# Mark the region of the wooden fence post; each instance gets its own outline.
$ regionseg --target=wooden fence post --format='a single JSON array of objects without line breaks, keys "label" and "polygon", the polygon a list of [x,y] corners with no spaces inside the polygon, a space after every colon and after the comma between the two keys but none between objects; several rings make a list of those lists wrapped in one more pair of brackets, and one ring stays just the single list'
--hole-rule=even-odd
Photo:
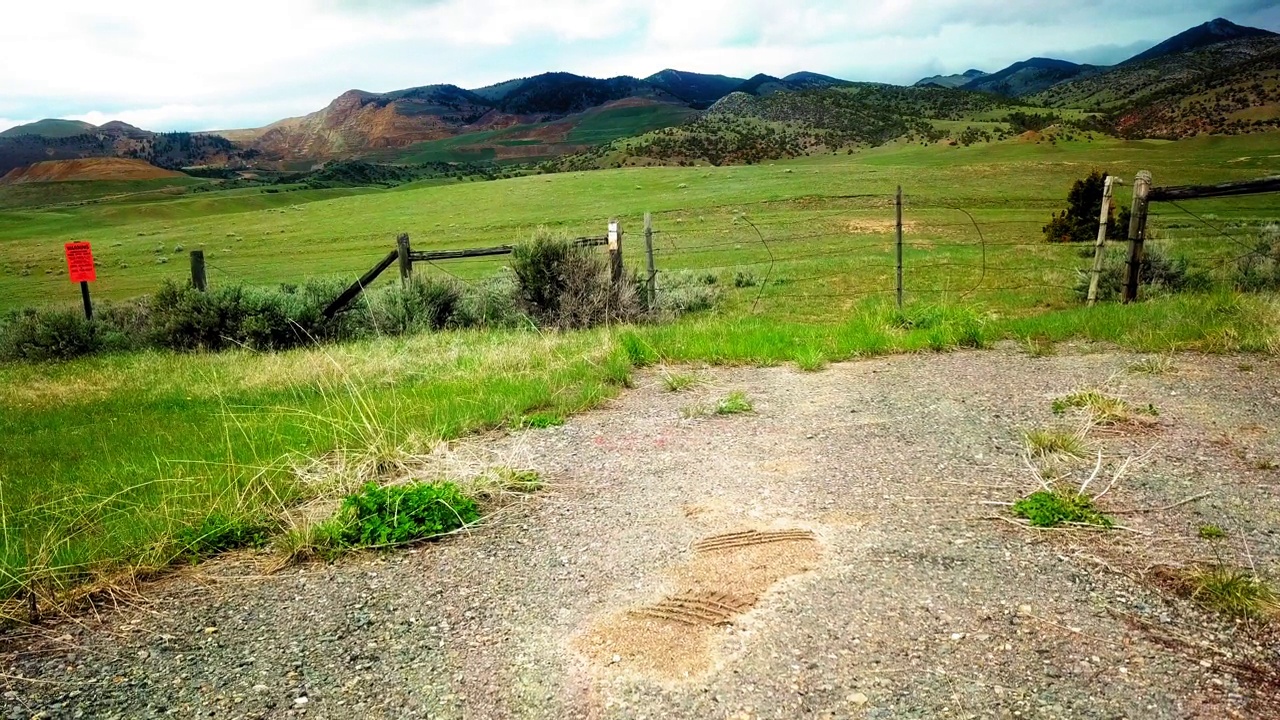
[{"label": "wooden fence post", "polygon": [[648,296],[648,305],[651,309],[657,305],[656,274],[656,268],[654,256],[652,220],[651,213],[646,212],[644,216],[644,230],[647,260],[648,278],[647,282]]},{"label": "wooden fence post", "polygon": [[903,285],[903,225],[902,214],[903,208],[902,189],[899,184],[895,198],[896,222],[896,288],[897,306],[900,312],[902,311],[904,290]]},{"label": "wooden fence post", "polygon": [[615,287],[621,283],[623,275],[622,248],[623,231],[620,222],[614,217],[608,224],[608,243],[611,266],[611,280]]},{"label": "wooden fence post", "polygon": [[1095,249],[1095,254],[1087,300],[1087,306],[1093,306],[1096,301],[1100,277],[1103,266],[1105,254],[1105,246],[1108,233],[1113,190],[1113,185],[1118,181],[1115,176],[1108,175],[1105,181],[1102,200],[1098,232]]},{"label": "wooden fence post", "polygon": [[198,291],[203,292],[207,291],[207,284],[205,260],[203,250],[198,249],[190,251],[190,259],[191,279],[193,287]]},{"label": "wooden fence post", "polygon": [[1123,297],[1124,304],[1137,300],[1141,266],[1144,256],[1144,247],[1148,205],[1148,195],[1151,187],[1152,177],[1150,172],[1143,170],[1138,173],[1134,183],[1133,202],[1129,232],[1129,253]]},{"label": "wooden fence post", "polygon": [[410,253],[410,242],[408,234],[400,234],[397,238],[397,253],[399,264],[400,277],[403,285],[407,285],[411,281],[412,271],[412,261]]}]

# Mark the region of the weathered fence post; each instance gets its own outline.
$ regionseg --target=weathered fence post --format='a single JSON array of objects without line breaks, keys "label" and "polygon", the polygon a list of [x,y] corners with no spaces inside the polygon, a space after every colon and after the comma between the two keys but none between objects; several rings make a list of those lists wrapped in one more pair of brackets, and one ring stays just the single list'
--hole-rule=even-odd
[{"label": "weathered fence post", "polygon": [[897,306],[900,312],[903,308],[903,297],[904,293],[903,282],[903,222],[902,218],[903,206],[902,189],[899,184],[895,198],[896,222],[896,290]]},{"label": "weathered fence post", "polygon": [[616,287],[621,283],[623,275],[622,246],[623,233],[621,223],[614,217],[608,224],[608,244],[610,256],[612,284]]},{"label": "weathered fence post", "polygon": [[207,282],[205,260],[203,250],[198,249],[190,251],[190,259],[191,279],[192,285],[197,291],[204,292],[207,290]]},{"label": "weathered fence post", "polygon": [[410,253],[410,242],[408,234],[400,234],[397,238],[397,253],[399,264],[399,270],[402,284],[406,285],[411,281],[412,269],[412,261]]},{"label": "weathered fence post", "polygon": [[1123,298],[1123,302],[1128,303],[1137,300],[1141,266],[1144,255],[1144,246],[1148,204],[1148,195],[1151,187],[1152,177],[1150,172],[1143,170],[1138,173],[1134,183],[1133,206],[1128,238],[1130,243]]},{"label": "weathered fence post", "polygon": [[656,268],[654,256],[652,220],[651,213],[646,212],[644,216],[644,230],[647,260],[648,278],[647,282],[648,298],[648,305],[651,309],[657,305],[656,274]]},{"label": "weathered fence post", "polygon": [[1100,277],[1103,266],[1105,254],[1105,248],[1108,232],[1113,190],[1113,185],[1119,181],[1115,176],[1108,175],[1105,181],[1103,193],[1098,232],[1095,249],[1095,254],[1087,300],[1087,306],[1093,306],[1096,301]]}]

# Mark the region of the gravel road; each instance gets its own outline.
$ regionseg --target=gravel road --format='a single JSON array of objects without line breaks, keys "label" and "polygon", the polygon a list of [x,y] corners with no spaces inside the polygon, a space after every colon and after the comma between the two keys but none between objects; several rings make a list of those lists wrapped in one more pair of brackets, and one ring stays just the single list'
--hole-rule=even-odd
[{"label": "gravel road", "polygon": [[[486,452],[539,470],[553,486],[475,531],[405,551],[262,573],[271,557],[239,553],[174,573],[149,587],[145,603],[7,638],[0,650],[4,717],[442,718],[1276,718],[1275,695],[1246,665],[1280,663],[1280,643],[1271,633],[1201,612],[1154,581],[1165,567],[1217,559],[1254,566],[1274,583],[1280,579],[1280,362],[1272,358],[1178,356],[1166,373],[1127,371],[1140,357],[1081,346],[1033,359],[1011,348],[943,355],[900,356],[840,364],[814,374],[788,367],[697,370],[701,382],[683,393],[666,392],[656,370],[604,409],[573,418],[565,426],[486,440]],[[1085,387],[1100,387],[1160,413],[1153,427],[1091,433],[1091,448],[1105,453],[1097,484],[1105,486],[1126,457],[1138,457],[1099,503],[1129,529],[1034,531],[1009,523],[1007,503],[1039,487],[1022,457],[1024,431],[1075,421],[1052,415],[1052,399]],[[752,414],[685,418],[681,411],[741,389],[755,402]],[[1216,544],[1197,538],[1202,523],[1220,524],[1230,536]],[[1091,456],[1062,468],[1083,480],[1097,462]]]}]

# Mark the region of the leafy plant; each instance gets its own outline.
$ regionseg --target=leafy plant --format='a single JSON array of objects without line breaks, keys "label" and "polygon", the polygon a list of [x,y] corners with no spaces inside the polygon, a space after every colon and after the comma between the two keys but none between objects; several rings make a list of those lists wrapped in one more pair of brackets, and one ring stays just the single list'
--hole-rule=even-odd
[{"label": "leafy plant", "polygon": [[175,543],[182,549],[184,554],[194,559],[229,550],[245,547],[265,547],[273,528],[270,523],[260,518],[238,518],[215,512],[205,517],[199,526],[184,529],[175,536]]},{"label": "leafy plant", "polygon": [[1198,534],[1200,538],[1208,540],[1213,540],[1225,538],[1227,534],[1225,530],[1219,526],[1214,524],[1207,524],[1199,527]]},{"label": "leafy plant", "polygon": [[1043,490],[1034,493],[1016,502],[1011,509],[1015,516],[1025,518],[1035,527],[1055,527],[1068,523],[1079,523],[1109,528],[1113,526],[1113,521],[1096,509],[1093,499],[1085,495],[1063,490]]},{"label": "leafy plant", "polygon": [[740,391],[734,391],[719,401],[715,407],[715,413],[719,415],[725,415],[747,413],[753,411],[753,405],[745,394]]},{"label": "leafy plant", "polygon": [[343,542],[349,545],[373,547],[401,544],[444,534],[473,523],[479,520],[479,509],[474,500],[467,496],[452,482],[382,486],[372,483],[366,484],[361,491],[344,499],[340,510]]},{"label": "leafy plant", "polygon": [[[1139,272],[1139,283],[1144,295],[1183,292],[1202,292],[1212,288],[1213,281],[1206,271],[1191,268],[1185,258],[1170,256],[1161,245],[1147,242]],[[1107,248],[1098,284],[1098,299],[1105,301],[1122,297],[1128,264],[1128,248],[1114,246]],[[1077,276],[1074,291],[1081,300],[1086,299],[1091,282],[1091,273],[1082,271]]]}]

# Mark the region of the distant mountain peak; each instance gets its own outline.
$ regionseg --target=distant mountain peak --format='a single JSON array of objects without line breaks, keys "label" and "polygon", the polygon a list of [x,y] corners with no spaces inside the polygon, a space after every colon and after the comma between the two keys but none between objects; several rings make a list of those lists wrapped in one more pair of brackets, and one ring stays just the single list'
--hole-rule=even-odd
[{"label": "distant mountain peak", "polygon": [[1276,33],[1264,29],[1242,26],[1223,18],[1216,18],[1178,34],[1123,62],[1121,65],[1140,62],[1172,54],[1180,53],[1223,42],[1245,38],[1262,37],[1276,37]]}]

